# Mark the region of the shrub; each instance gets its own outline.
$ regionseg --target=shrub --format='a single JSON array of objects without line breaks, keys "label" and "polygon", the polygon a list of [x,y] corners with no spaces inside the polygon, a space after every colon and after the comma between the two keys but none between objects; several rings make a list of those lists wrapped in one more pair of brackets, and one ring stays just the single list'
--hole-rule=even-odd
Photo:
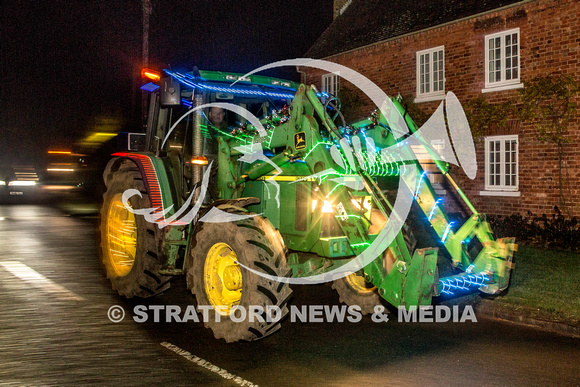
[{"label": "shrub", "polygon": [[515,237],[519,243],[575,251],[580,251],[580,226],[576,217],[566,218],[561,212],[557,205],[549,218],[545,213],[541,216],[534,216],[529,211],[527,216],[518,215],[502,216],[488,216],[488,220],[493,231],[496,237]]}]

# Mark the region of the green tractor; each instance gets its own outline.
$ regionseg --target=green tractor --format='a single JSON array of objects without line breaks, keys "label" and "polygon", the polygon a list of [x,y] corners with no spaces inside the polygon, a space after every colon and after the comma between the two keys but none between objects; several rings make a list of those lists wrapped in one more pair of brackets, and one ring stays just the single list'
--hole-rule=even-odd
[{"label": "green tractor", "polygon": [[[342,116],[336,98],[317,91],[315,87],[263,76],[205,71],[187,73],[165,70],[166,77],[142,86],[150,94],[144,150],[114,153],[103,174],[107,188],[101,213],[101,241],[104,267],[115,291],[126,297],[149,297],[168,290],[172,277],[185,274],[188,286],[200,306],[208,306],[210,314],[204,323],[227,342],[257,340],[279,330],[281,319],[289,312],[290,283],[332,282],[343,303],[358,307],[362,314],[372,313],[384,300],[395,307],[410,308],[432,304],[432,297],[461,295],[478,290],[495,295],[508,287],[515,242],[510,238],[495,240],[483,214],[478,213],[449,174],[449,165],[430,143],[428,134],[417,128],[397,98],[389,101],[391,108],[388,118],[378,110],[370,118],[350,125],[338,120]],[[460,224],[451,221],[420,162],[417,147],[430,157],[439,174],[446,179],[472,214]],[[254,309],[265,318],[237,320],[233,314],[240,308]],[[269,307],[278,309],[279,319],[266,318]],[[394,128],[403,122],[409,129],[404,136]]]}]

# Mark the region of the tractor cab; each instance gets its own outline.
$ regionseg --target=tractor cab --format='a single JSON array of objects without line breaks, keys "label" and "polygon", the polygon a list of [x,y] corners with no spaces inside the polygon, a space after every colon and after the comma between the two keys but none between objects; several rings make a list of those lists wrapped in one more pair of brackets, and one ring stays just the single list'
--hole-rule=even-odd
[{"label": "tractor cab", "polygon": [[[290,81],[262,76],[245,77],[241,74],[210,71],[181,72],[165,70],[167,77],[162,78],[159,74],[149,70],[141,72],[144,77],[154,81],[144,85],[141,89],[149,92],[146,146],[146,150],[162,157],[168,156],[173,168],[179,171],[174,175],[181,179],[177,184],[178,191],[173,201],[177,204],[181,204],[199,184],[206,168],[211,162],[217,169],[218,139],[226,139],[244,135],[245,128],[250,125],[247,118],[234,111],[238,107],[256,117],[262,118],[290,104],[298,85]],[[224,117],[219,123],[211,115],[216,113]]]}]

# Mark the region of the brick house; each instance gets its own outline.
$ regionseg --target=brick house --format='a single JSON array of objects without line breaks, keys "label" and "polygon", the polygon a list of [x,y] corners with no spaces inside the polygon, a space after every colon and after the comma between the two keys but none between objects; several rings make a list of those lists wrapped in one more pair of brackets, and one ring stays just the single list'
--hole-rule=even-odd
[{"label": "brick house", "polygon": [[[431,0],[423,2],[410,2],[403,0],[335,0],[334,21],[304,56],[340,63],[363,74],[392,96],[410,96],[421,110],[431,115],[448,91],[453,91],[463,103],[482,95],[491,103],[500,104],[516,96],[527,80],[550,73],[569,74],[580,80],[580,2],[576,0],[527,0],[523,1],[495,0]],[[538,130],[531,124],[513,119],[505,126],[492,126],[476,142],[478,173],[474,181],[456,169],[451,171],[478,210],[495,215],[552,213],[554,205],[559,203],[558,165],[557,146],[538,140]],[[570,122],[568,134],[570,141],[564,148],[564,163],[569,169],[565,178],[566,196],[572,200],[567,210],[573,215],[580,216],[580,131],[577,113]],[[327,74],[315,69],[302,68],[304,81],[332,93],[349,85],[332,74]],[[367,102],[358,110],[367,115],[374,107]]]}]

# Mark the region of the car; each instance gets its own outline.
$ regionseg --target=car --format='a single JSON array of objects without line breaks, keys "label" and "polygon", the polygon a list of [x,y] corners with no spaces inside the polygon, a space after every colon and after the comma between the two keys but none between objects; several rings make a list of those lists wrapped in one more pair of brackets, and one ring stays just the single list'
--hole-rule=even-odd
[{"label": "car", "polygon": [[14,203],[35,201],[39,199],[39,178],[35,167],[28,165],[16,165],[6,168],[0,168],[0,203]]}]

